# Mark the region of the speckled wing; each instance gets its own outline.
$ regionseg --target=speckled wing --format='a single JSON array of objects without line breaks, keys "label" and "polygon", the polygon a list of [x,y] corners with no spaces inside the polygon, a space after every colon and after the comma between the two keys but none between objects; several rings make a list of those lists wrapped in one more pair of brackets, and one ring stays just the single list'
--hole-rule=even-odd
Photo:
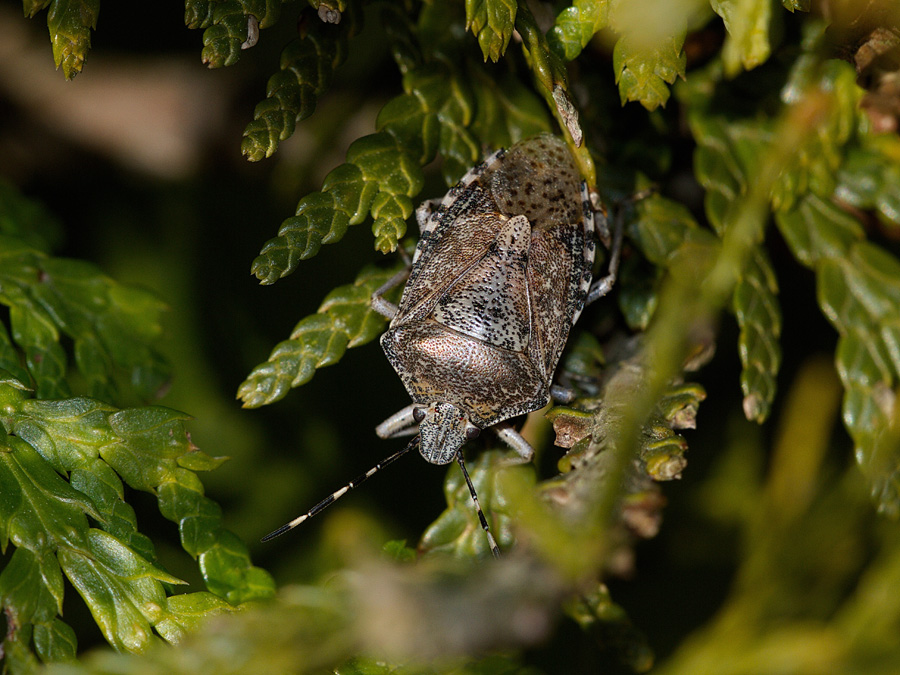
[{"label": "speckled wing", "polygon": [[513,147],[507,152],[502,163],[484,180],[490,182],[491,198],[505,215],[524,214],[532,225],[531,249],[529,253],[528,276],[532,319],[530,353],[535,364],[543,373],[547,383],[551,380],[571,327],[581,312],[591,280],[591,269],[594,257],[593,214],[571,154],[563,141],[551,135],[542,135]]},{"label": "speckled wing", "polygon": [[504,222],[495,240],[480,259],[447,288],[434,307],[431,318],[453,330],[491,345],[514,352],[526,352],[529,343],[531,327],[531,313],[528,283],[528,259],[531,240],[531,225],[525,216],[517,216]]},{"label": "speckled wing", "polygon": [[495,240],[503,221],[488,191],[477,181],[458,191],[455,199],[446,206],[442,205],[432,216],[419,241],[410,274],[399,305],[399,312],[390,325],[394,326],[421,319],[430,313],[438,299],[474,264],[483,258],[488,248]]}]

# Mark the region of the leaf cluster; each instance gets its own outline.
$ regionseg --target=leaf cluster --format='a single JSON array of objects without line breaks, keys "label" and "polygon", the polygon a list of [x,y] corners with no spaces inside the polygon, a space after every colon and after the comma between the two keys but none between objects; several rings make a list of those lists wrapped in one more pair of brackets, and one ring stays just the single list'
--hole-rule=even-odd
[{"label": "leaf cluster", "polygon": [[[9,308],[9,328],[0,325],[0,406],[3,429],[0,445],[0,549],[8,556],[0,576],[0,601],[5,611],[4,668],[9,672],[29,672],[39,662],[73,661],[78,644],[72,627],[61,619],[67,582],[80,595],[107,641],[119,650],[141,652],[159,638],[175,643],[204,619],[250,600],[271,596],[274,584],[267,573],[251,564],[246,546],[223,526],[221,508],[206,496],[197,472],[215,469],[225,458],[212,457],[195,446],[185,428],[186,414],[146,403],[155,398],[168,376],[168,367],[155,349],[163,306],[151,293],[115,282],[90,263],[54,257],[39,247],[56,228],[39,207],[5,185],[1,191],[5,216],[0,235],[0,300]],[[161,515],[177,525],[184,551],[196,559],[208,590],[175,595],[174,588],[184,583],[161,567],[152,540],[139,530],[137,516],[124,487],[156,495]],[[114,403],[141,404],[136,407],[117,407]],[[18,235],[27,230],[32,243]]]}]

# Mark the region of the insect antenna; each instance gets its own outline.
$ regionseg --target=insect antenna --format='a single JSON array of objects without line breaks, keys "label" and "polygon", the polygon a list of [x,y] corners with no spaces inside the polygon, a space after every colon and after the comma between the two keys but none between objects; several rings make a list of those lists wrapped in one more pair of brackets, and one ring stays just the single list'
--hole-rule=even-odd
[{"label": "insect antenna", "polygon": [[[419,443],[418,434],[407,446],[384,459],[366,472],[353,480],[318,503],[305,514],[298,517],[263,537],[261,541],[266,542],[285,533],[301,524],[308,519],[316,515],[348,492],[360,485],[373,475],[407,453]],[[483,516],[482,521],[486,528]]]},{"label": "insect antenna", "polygon": [[485,516],[481,507],[473,484],[464,463],[461,451],[457,456],[457,460],[464,476],[477,512],[482,528],[486,534],[491,551],[495,558],[500,558],[500,550],[490,530]]}]

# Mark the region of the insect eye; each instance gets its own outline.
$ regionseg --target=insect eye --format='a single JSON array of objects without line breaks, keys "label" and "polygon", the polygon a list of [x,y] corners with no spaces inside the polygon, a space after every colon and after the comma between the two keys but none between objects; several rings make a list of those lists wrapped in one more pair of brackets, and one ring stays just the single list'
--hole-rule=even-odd
[{"label": "insect eye", "polygon": [[420,408],[414,408],[412,413],[414,421],[418,423],[422,421],[425,417],[425,411]]},{"label": "insect eye", "polygon": [[465,434],[467,440],[473,440],[479,436],[482,431],[478,428],[473,426],[467,428]]}]

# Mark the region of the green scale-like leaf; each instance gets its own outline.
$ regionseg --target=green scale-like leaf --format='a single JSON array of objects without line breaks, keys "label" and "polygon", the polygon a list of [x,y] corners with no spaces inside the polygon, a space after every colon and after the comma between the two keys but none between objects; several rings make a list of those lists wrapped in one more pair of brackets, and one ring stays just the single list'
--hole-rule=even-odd
[{"label": "green scale-like leaf", "polygon": [[157,621],[166,604],[166,594],[161,582],[180,584],[180,580],[162,572],[107,533],[96,529],[89,529],[82,546],[60,548],[57,555],[61,567],[70,581],[85,601],[108,642],[115,647],[126,651],[139,652],[148,646],[152,638],[151,625]]},{"label": "green scale-like leaf", "polygon": [[900,463],[895,456],[883,457],[877,450],[883,437],[892,428],[893,412],[886,402],[900,380],[900,261],[881,249],[864,241],[862,228],[854,219],[829,202],[810,195],[793,210],[777,214],[777,223],[795,256],[817,272],[818,298],[824,314],[840,333],[835,362],[844,387],[843,419],[859,451],[858,457],[864,472],[872,483],[873,494],[883,508],[891,512],[900,512]]},{"label": "green scale-like leaf", "polygon": [[722,17],[728,34],[723,50],[722,56],[726,73],[731,77],[737,75],[742,69],[749,70],[768,60],[771,48],[769,41],[769,35],[771,28],[773,4],[769,2],[759,2],[752,0],[712,0],[711,5],[714,11]]},{"label": "green scale-like leaf", "polygon": [[735,288],[732,301],[735,315],[740,329],[739,342],[739,353],[742,365],[741,382],[744,395],[744,412],[747,419],[762,423],[768,416],[776,390],[775,379],[781,365],[781,351],[779,339],[781,332],[781,312],[777,297],[777,281],[765,250],[758,246],[753,248],[751,256]]},{"label": "green scale-like leaf", "polygon": [[517,10],[517,0],[466,0],[465,4],[466,14],[466,28],[476,36],[485,60],[490,60],[497,62],[506,50],[513,32]]},{"label": "green scale-like leaf", "polygon": [[[732,296],[732,307],[740,328],[739,350],[742,366],[741,383],[744,394],[744,408],[747,418],[762,422],[767,417],[775,392],[775,380],[781,364],[781,351],[779,341],[781,330],[781,316],[777,296],[777,282],[765,251],[759,246],[754,246],[749,261],[738,280]],[[708,251],[706,257],[710,259],[720,245],[710,232],[700,228],[685,207],[653,195],[637,204],[638,217],[633,230],[633,239],[650,261],[675,273],[681,273],[677,266],[680,252],[690,249]],[[644,298],[642,304],[656,306],[656,300]]]},{"label": "green scale-like leaf", "polygon": [[281,0],[217,0],[213,2],[198,2],[190,0],[185,5],[185,24],[190,28],[206,28],[203,35],[202,61],[211,68],[215,68],[233,65],[239,60],[243,44],[248,38],[248,20],[251,15],[257,20],[260,29],[272,26],[279,19],[281,8]]},{"label": "green scale-like leaf", "polygon": [[359,30],[361,21],[353,10],[344,15],[341,23],[337,26],[316,20],[310,22],[303,37],[289,43],[282,52],[279,72],[272,76],[267,84],[266,99],[256,106],[253,120],[245,129],[241,152],[252,162],[274,155],[279,143],[292,135],[298,122],[310,116],[315,110],[317,98],[327,89],[334,70],[346,59],[348,39]]},{"label": "green scale-like leaf", "polygon": [[185,0],[185,4],[184,23],[188,28],[193,29],[206,28],[211,24],[213,11],[217,3],[216,0]]},{"label": "green scale-like leaf", "polygon": [[894,227],[900,225],[900,192],[897,188],[900,183],[900,139],[896,135],[885,134],[864,139],[863,146],[851,148],[838,172],[835,194],[838,198],[859,208],[876,210],[884,222]]},{"label": "green scale-like leaf", "polygon": [[[833,60],[820,65],[810,57],[798,60],[790,74],[782,96],[791,100],[810,89],[818,93],[815,125],[775,181],[770,197],[779,229],[797,259],[817,272],[819,305],[840,334],[836,363],[845,391],[842,416],[857,448],[857,456],[882,509],[900,512],[900,462],[893,452],[883,452],[882,446],[891,429],[892,414],[885,394],[898,386],[898,327],[900,323],[900,263],[878,247],[865,242],[865,231],[857,219],[834,204],[833,194],[845,195],[863,205],[879,208],[874,195],[900,192],[899,174],[886,171],[879,186],[870,188],[856,148],[878,147],[861,121],[858,106],[860,95],[851,66]],[[774,121],[742,119],[710,114],[704,109],[704,78],[697,77],[692,85],[698,96],[686,93],[691,105],[690,122],[698,144],[696,167],[699,181],[707,188],[707,214],[717,229],[732,219],[736,198],[746,192],[761,169],[760,160],[772,153],[776,127]],[[753,284],[738,283],[733,305],[754,308],[757,321],[742,323],[741,347],[744,364],[745,407],[748,413],[762,412],[746,387],[756,381],[759,396],[768,391],[777,364],[775,342],[781,322],[771,322],[774,285],[765,284],[768,271],[753,272],[753,255],[748,270]],[[750,338],[756,335],[756,359],[751,358]],[[755,297],[741,295],[752,288]]]},{"label": "green scale-like leaf", "polygon": [[608,25],[609,16],[609,2],[605,0],[575,0],[572,5],[562,10],[556,18],[554,25],[547,34],[548,45],[558,55],[568,61],[574,60],[587,45],[593,36]]},{"label": "green scale-like leaf", "polygon": [[53,0],[49,5],[47,20],[54,58],[57,68],[61,67],[66,79],[71,79],[81,72],[90,47],[90,31],[96,28],[100,5],[99,0]]},{"label": "green scale-like leaf", "polygon": [[212,7],[211,25],[203,32],[203,47],[201,53],[201,60],[211,68],[215,68],[234,65],[239,59],[242,44],[247,38],[248,19],[239,0],[223,0]]},{"label": "green scale-like leaf", "polygon": [[686,57],[683,51],[684,38],[686,33],[685,29],[650,45],[642,40],[634,40],[626,35],[617,40],[613,55],[613,65],[622,103],[630,101],[638,101],[649,111],[666,104],[670,94],[669,85],[673,84],[678,77],[685,77]]},{"label": "green scale-like leaf", "polygon": [[[378,117],[378,132],[355,141],[348,150],[346,163],[333,170],[324,180],[322,190],[305,196],[298,205],[296,215],[283,223],[278,237],[267,242],[252,266],[253,273],[264,283],[272,283],[295,269],[299,261],[315,255],[323,244],[334,243],[342,238],[348,226],[362,222],[370,212],[374,220],[372,227],[377,249],[386,252],[394,250],[406,230],[406,220],[413,211],[412,197],[420,191],[424,182],[421,166],[432,160],[442,138],[446,141],[450,155],[459,154],[459,131],[467,125],[471,101],[457,101],[470,95],[466,87],[451,77],[452,71],[427,67],[421,71],[409,72],[403,81],[409,92],[389,102]],[[475,143],[466,136],[462,146],[475,150]],[[443,132],[452,116],[454,129]]]},{"label": "green scale-like leaf", "polygon": [[[299,262],[316,254],[323,244],[340,241],[349,226],[360,223],[371,214],[376,248],[384,252],[393,251],[406,230],[406,221],[415,206],[412,200],[425,182],[421,167],[440,153],[444,160],[442,168],[447,184],[458,179],[481,156],[482,141],[489,132],[494,144],[512,141],[546,128],[546,115],[532,94],[510,77],[500,77],[500,86],[479,80],[479,71],[459,52],[452,59],[439,50],[447,47],[447,23],[456,19],[447,15],[447,5],[425,6],[420,15],[421,35],[417,39],[405,15],[389,5],[389,28],[394,40],[394,55],[404,75],[404,94],[385,104],[376,123],[377,133],[356,140],[347,152],[346,162],[327,175],[321,190],[301,198],[295,216],[284,221],[277,237],[267,242],[252,266],[252,272],[264,283],[271,283],[293,271]],[[543,45],[541,62],[550,82],[565,82],[565,71],[558,59],[550,54],[533,29],[528,34],[532,48]]]},{"label": "green scale-like leaf", "polygon": [[[354,283],[336,288],[324,300],[317,313],[304,318],[298,323],[289,339],[277,345],[266,362],[256,367],[239,387],[237,395],[243,402],[245,407],[258,407],[282,399],[291,388],[304,384],[311,379],[316,369],[336,363],[348,347],[355,347],[368,343],[380,333],[387,320],[371,308],[371,295],[400,269],[399,265],[384,271],[370,266],[362,270]],[[396,289],[388,297],[396,297]]]},{"label": "green scale-like leaf", "polygon": [[[444,484],[444,492],[448,507],[424,532],[419,544],[419,550],[425,552],[447,552],[463,558],[486,557],[490,555],[490,550],[472,501],[468,486],[459,467],[454,464],[448,472]],[[514,541],[511,516],[512,503],[504,490],[497,470],[507,453],[499,450],[480,453],[474,462],[467,462],[467,468],[492,532],[501,548],[508,546]],[[532,485],[534,481],[533,467],[522,467],[517,469]]]}]

